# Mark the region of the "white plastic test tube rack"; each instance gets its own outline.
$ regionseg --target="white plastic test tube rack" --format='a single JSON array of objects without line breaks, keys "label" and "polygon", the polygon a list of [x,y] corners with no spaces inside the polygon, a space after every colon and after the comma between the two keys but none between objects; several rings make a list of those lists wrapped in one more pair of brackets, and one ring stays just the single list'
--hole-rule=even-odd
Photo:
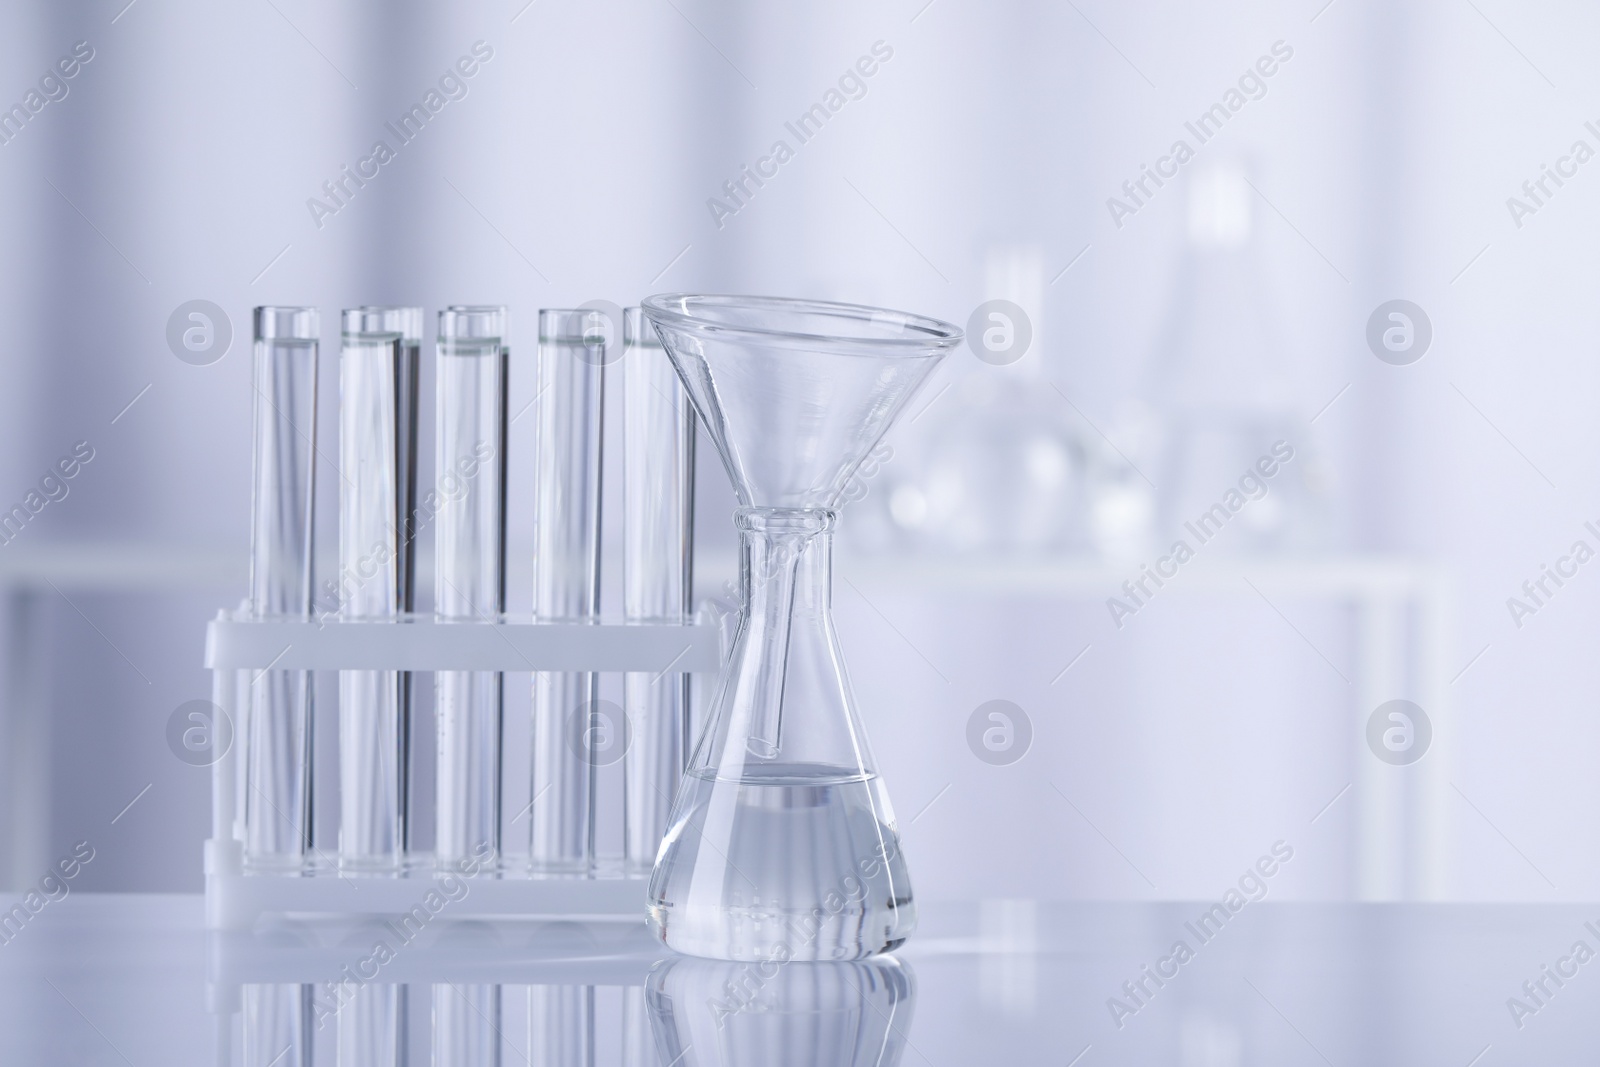
[{"label": "white plastic test tube rack", "polygon": [[[347,870],[331,853],[310,846],[309,816],[296,812],[296,821],[307,826],[303,862],[262,870],[246,862],[251,737],[271,735],[250,721],[252,692],[264,677],[306,677],[296,672],[493,672],[525,677],[527,672],[575,675],[615,674],[658,677],[665,692],[684,693],[675,677],[720,669],[719,624],[708,615],[687,613],[690,504],[693,424],[676,418],[631,419],[623,429],[626,454],[656,457],[648,464],[630,458],[623,472],[631,545],[649,544],[652,552],[624,561],[628,578],[636,587],[643,568],[662,566],[663,538],[674,541],[664,554],[678,560],[656,583],[682,590],[681,611],[657,610],[642,618],[631,595],[625,623],[594,619],[517,621],[503,615],[468,621],[405,613],[379,619],[351,617],[349,613],[261,612],[248,602],[236,612],[221,612],[208,626],[205,665],[213,671],[213,699],[227,725],[211,730],[211,743],[221,749],[212,762],[212,834],[204,849],[208,924],[215,929],[249,930],[262,915],[352,916],[404,914],[425,903],[443,878],[460,878],[461,864],[438,864],[431,853],[407,852],[399,870],[378,876]],[[470,868],[471,892],[446,894],[450,919],[497,917],[642,921],[648,872],[636,859],[641,847],[633,840],[620,866],[589,862],[585,871],[556,874],[504,849],[492,863]],[[663,374],[664,353],[631,337],[623,375],[642,375],[657,387],[675,384]],[[689,715],[684,701],[656,699],[642,704],[631,699],[628,713]],[[301,767],[310,808],[311,755],[306,742]],[[647,522],[662,524],[659,539],[641,535],[637,527],[648,510]],[[608,344],[620,342],[621,321],[601,323]],[[314,413],[302,412],[294,431],[314,425]],[[506,476],[514,482],[519,468],[513,458]],[[309,556],[310,509],[303,520]],[[661,441],[642,442],[641,434],[664,435]],[[309,499],[309,488],[296,482],[294,491]],[[338,804],[338,798],[315,797],[316,804]],[[501,823],[509,825],[515,813],[501,811]],[[314,434],[307,432],[305,452],[314,448]],[[678,464],[660,462],[661,456],[678,456]],[[638,785],[637,767],[627,778]]]}]

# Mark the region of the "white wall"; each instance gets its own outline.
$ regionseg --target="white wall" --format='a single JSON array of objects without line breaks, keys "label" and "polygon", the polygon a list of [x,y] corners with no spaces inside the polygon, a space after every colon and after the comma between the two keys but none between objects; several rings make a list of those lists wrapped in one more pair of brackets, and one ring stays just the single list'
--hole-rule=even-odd
[{"label": "white wall", "polygon": [[[13,879],[88,836],[101,856],[84,876],[101,889],[197,889],[208,781],[169,755],[162,731],[173,707],[210,691],[199,662],[204,619],[242,594],[247,526],[249,308],[271,302],[320,304],[329,345],[340,306],[371,303],[508,303],[518,366],[532,356],[536,309],[671,290],[785,293],[897,306],[964,323],[985,292],[985,258],[995,245],[1037,245],[1045,268],[1039,350],[1014,368],[989,368],[962,350],[939,378],[954,384],[892,462],[908,470],[960,394],[1025,374],[1058,384],[1096,425],[1111,428],[1145,377],[1171,300],[1184,226],[1181,184],[1116,228],[1105,202],[1278,39],[1295,54],[1200,156],[1247,160],[1262,197],[1254,209],[1296,409],[1308,419],[1349,385],[1312,430],[1328,483],[1327,544],[1344,551],[1399,553],[1443,569],[1455,585],[1446,670],[1455,680],[1437,722],[1446,769],[1447,895],[1463,899],[1591,899],[1600,888],[1592,704],[1596,680],[1584,637],[1600,609],[1588,567],[1519,630],[1504,600],[1600,519],[1594,481],[1593,220],[1600,163],[1589,164],[1519,230],[1503,202],[1576,138],[1583,137],[1596,17],[1570,3],[1532,13],[1507,4],[1257,3],[1225,6],[932,2],[814,5],[476,0],[448,5],[140,2],[81,11],[23,4],[0,43],[0,101],[12,99],[79,39],[97,56],[0,157],[0,316],[12,341],[0,355],[0,503],[9,506],[72,441],[91,440],[97,459],[2,555],[93,542],[176,547],[238,559],[237,585],[182,594],[38,593],[35,602],[52,745],[12,748],[12,765],[49,767],[50,825]],[[1353,671],[1357,650],[1349,611],[1305,600],[1280,604],[1306,638],[1250,596],[1166,599],[1125,632],[1112,628],[1102,603],[873,589],[859,504],[839,551],[838,604],[840,628],[869,727],[904,823],[950,786],[906,832],[919,891],[928,896],[1210,897],[1277,837],[1301,849],[1283,896],[1338,899],[1358,893],[1361,842],[1351,799],[1308,821],[1371,757],[1354,743],[1359,697],[1321,658]],[[495,57],[349,206],[316,228],[304,203],[481,38]],[[740,212],[718,228],[705,204],[880,39],[894,57]],[[994,697],[1017,701],[1035,723],[1034,751],[1012,767],[987,767],[966,750],[966,717]],[[232,315],[233,349],[212,367],[189,367],[166,350],[164,324],[177,305],[213,299]],[[1367,314],[1396,296],[1424,306],[1436,337],[1421,363],[1391,368],[1365,348]],[[703,570],[726,572],[732,545],[720,469],[707,453],[701,472]],[[526,485],[513,485],[513,545],[529,528]],[[333,470],[323,467],[323,517],[333,538]],[[1087,643],[1095,649],[1059,683],[1050,680]],[[514,408],[532,395],[514,371]]]}]

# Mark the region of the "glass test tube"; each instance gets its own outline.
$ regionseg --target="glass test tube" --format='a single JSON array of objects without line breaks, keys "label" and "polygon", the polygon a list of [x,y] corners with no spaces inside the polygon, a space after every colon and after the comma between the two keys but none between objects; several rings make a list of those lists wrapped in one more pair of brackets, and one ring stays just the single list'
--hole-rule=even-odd
[{"label": "glass test tube", "polygon": [[450,983],[433,985],[432,1062],[437,1067],[501,1067],[502,987],[498,985]]},{"label": "glass test tube", "polygon": [[[254,312],[254,379],[252,531],[250,611],[257,618],[310,616],[312,609],[313,571],[313,519],[317,385],[320,318],[317,309],[300,307],[257,307]],[[264,670],[252,676],[245,752],[244,831],[245,864],[251,869],[299,873],[304,867],[312,829],[311,760],[312,681],[308,671]]]},{"label": "glass test tube", "polygon": [[[340,568],[336,594],[340,616],[349,619],[393,619],[413,606],[408,530],[414,508],[417,371],[421,310],[414,308],[358,308],[343,312],[340,366]],[[340,672],[340,802],[339,862],[342,869],[371,872],[399,871],[406,843],[410,720],[409,673],[369,670]]]},{"label": "glass test tube", "polygon": [[529,987],[527,1051],[528,1062],[536,1067],[595,1067],[595,987],[570,985],[534,985]]},{"label": "glass test tube", "polygon": [[245,1067],[311,1067],[313,1060],[313,986],[298,984],[245,984],[241,991],[242,1025],[242,1062]]},{"label": "glass test tube", "polygon": [[[503,307],[451,307],[439,313],[437,370],[436,611],[439,621],[496,621],[505,608],[506,462],[508,352],[504,342],[507,313]],[[437,672],[436,677],[436,860],[440,867],[457,865],[488,850],[500,851],[502,676],[495,672]]]},{"label": "glass test tube", "polygon": [[407,1063],[408,1021],[408,986],[394,983],[368,983],[354,989],[337,1013],[336,1067],[403,1067]]},{"label": "glass test tube", "polygon": [[[692,548],[695,412],[652,326],[637,307],[624,311],[623,479],[624,483],[624,615],[628,622],[686,624],[692,616]],[[634,735],[625,755],[625,857],[629,873],[648,873],[653,866],[688,754],[690,719],[690,675],[682,673],[631,672],[624,679],[624,708]]]},{"label": "glass test tube", "polygon": [[621,1054],[619,1060],[621,1067],[660,1067],[662,1061],[658,1054],[650,1021],[645,988],[641,986],[625,986],[621,988]]},{"label": "glass test tube", "polygon": [[[604,363],[611,339],[608,317],[596,311],[546,309],[539,312],[538,383],[535,405],[534,615],[537,621],[590,622],[598,619]],[[530,862],[535,872],[584,876],[592,872],[594,856],[594,759],[587,746],[598,693],[598,677],[590,672],[535,672],[533,690]]]}]

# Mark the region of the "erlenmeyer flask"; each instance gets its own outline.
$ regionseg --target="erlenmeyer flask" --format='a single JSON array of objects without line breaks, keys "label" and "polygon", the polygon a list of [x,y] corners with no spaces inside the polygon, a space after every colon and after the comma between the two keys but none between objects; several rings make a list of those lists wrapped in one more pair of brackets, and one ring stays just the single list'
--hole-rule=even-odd
[{"label": "erlenmeyer flask", "polygon": [[961,341],[960,330],[935,320],[849,305],[760,298],[658,296],[643,303],[730,475],[740,502],[742,608],[730,654],[679,792],[650,883],[649,920],[665,944],[682,953],[731,960],[850,960],[894,947],[910,933],[916,919],[895,821],[860,723],[831,620],[831,535],[835,502],[855,471],[944,354]]},{"label": "erlenmeyer flask", "polygon": [[[1219,531],[1219,516],[1239,512],[1234,532],[1223,542],[1238,550],[1306,549],[1318,537],[1318,511],[1311,429],[1298,411],[1291,385],[1292,358],[1272,291],[1271,276],[1252,222],[1253,188],[1242,166],[1223,163],[1194,173],[1189,189],[1188,239],[1180,260],[1171,306],[1149,390],[1166,440],[1155,482],[1161,487],[1160,524],[1163,534],[1188,540],[1193,528],[1205,540]],[[1269,480],[1253,469],[1265,457],[1277,471]],[[1230,494],[1249,503],[1217,506]]]}]

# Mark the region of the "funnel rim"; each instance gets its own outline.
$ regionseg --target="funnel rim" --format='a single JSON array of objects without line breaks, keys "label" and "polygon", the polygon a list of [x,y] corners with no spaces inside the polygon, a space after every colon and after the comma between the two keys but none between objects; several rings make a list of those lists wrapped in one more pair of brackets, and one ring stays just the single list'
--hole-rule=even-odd
[{"label": "funnel rim", "polygon": [[[640,306],[654,322],[697,333],[735,337],[754,337],[807,345],[824,345],[834,349],[868,348],[875,354],[905,358],[934,358],[959,345],[965,336],[958,326],[927,316],[861,304],[787,297],[723,294],[661,293],[643,299]],[[900,322],[904,329],[920,331],[922,336],[892,337],[855,336],[833,333],[788,330],[714,321],[679,308],[692,304],[730,309],[777,310],[859,321],[872,321],[890,316]]]}]

